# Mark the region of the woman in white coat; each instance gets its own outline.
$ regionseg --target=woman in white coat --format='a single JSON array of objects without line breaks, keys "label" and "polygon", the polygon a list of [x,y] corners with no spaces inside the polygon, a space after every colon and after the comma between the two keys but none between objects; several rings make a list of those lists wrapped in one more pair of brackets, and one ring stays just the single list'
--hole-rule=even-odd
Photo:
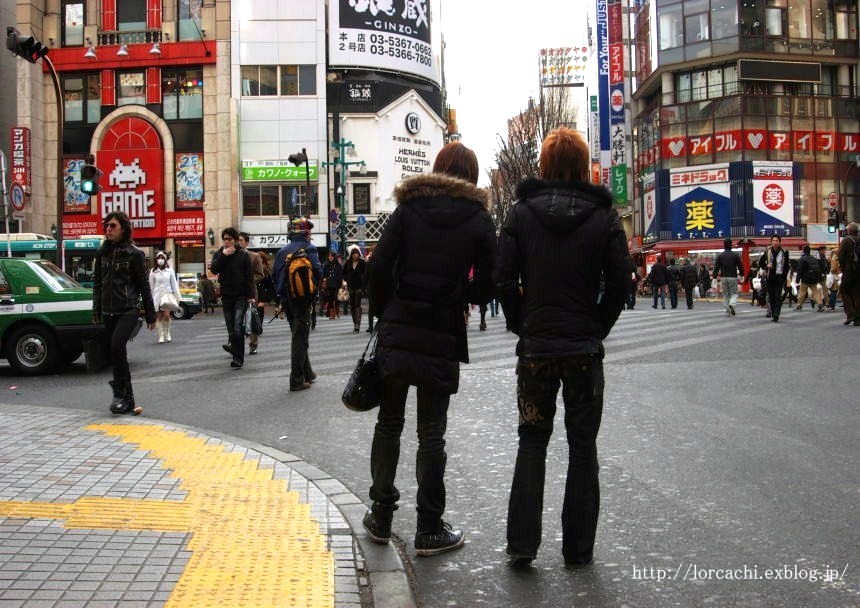
[{"label": "woman in white coat", "polygon": [[173,294],[178,303],[180,299],[179,285],[173,269],[168,265],[167,256],[164,252],[159,252],[156,256],[154,265],[149,275],[149,282],[154,304],[157,314],[158,343],[171,342],[170,327],[171,318],[169,310],[162,309],[160,305],[162,298],[165,294]]}]

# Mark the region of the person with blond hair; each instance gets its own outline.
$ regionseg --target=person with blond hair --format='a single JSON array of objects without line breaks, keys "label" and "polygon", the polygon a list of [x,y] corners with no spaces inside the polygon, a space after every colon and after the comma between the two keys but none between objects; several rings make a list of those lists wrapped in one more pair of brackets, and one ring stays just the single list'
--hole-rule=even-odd
[{"label": "person with blond hair", "polygon": [[514,567],[527,566],[535,558],[540,544],[547,447],[552,432],[558,391],[562,386],[569,457],[562,518],[564,562],[570,567],[580,567],[592,562],[599,508],[599,488],[596,440],[603,410],[603,343],[624,307],[634,268],[618,213],[613,208],[612,194],[604,187],[588,183],[590,152],[585,140],[573,130],[562,127],[551,132],[543,142],[539,160],[540,178],[529,178],[517,187],[518,202],[510,209],[499,237],[499,257],[494,277],[501,298],[508,329],[518,335],[517,392],[519,415],[519,444],[509,502],[507,530],[507,553]]}]

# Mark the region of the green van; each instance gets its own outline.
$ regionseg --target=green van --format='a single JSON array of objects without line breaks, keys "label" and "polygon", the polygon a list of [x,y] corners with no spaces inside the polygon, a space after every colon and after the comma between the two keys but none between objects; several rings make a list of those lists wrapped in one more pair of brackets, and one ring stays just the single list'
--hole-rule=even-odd
[{"label": "green van", "polygon": [[92,290],[82,286],[49,261],[14,258],[0,258],[0,352],[16,373],[28,375],[50,373],[76,360],[82,354],[84,338],[95,336],[101,328],[92,324]]}]

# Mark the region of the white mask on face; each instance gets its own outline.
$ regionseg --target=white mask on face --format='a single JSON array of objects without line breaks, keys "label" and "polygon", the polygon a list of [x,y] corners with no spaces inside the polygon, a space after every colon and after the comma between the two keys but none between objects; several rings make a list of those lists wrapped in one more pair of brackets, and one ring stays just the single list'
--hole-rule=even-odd
[{"label": "white mask on face", "polygon": [[160,259],[157,259],[157,264],[160,266],[164,266],[166,262],[166,260],[162,258],[158,258]]}]

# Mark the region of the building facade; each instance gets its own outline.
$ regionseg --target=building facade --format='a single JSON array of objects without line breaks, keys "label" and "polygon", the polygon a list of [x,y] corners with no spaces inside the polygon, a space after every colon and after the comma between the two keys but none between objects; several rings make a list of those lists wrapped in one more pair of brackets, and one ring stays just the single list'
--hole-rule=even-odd
[{"label": "building facade", "polygon": [[835,245],[836,234],[828,234],[827,223],[831,208],[838,208],[850,219],[860,217],[860,174],[857,167],[860,150],[860,102],[858,98],[858,17],[856,0],[648,0],[629,4],[635,26],[633,128],[635,176],[633,197],[636,211],[634,248],[646,255],[668,250],[677,255],[720,249],[723,238],[730,236],[754,248],[763,246],[772,234],[779,234],[792,249],[806,242]]}]

